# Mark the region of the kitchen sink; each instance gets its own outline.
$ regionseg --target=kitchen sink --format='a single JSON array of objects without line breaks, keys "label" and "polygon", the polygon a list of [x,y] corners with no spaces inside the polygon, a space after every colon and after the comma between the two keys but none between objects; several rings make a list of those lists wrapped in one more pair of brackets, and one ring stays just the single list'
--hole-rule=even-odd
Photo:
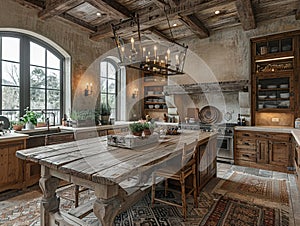
[{"label": "kitchen sink", "polygon": [[[49,130],[46,128],[38,128],[34,130],[27,130],[29,131],[24,130],[15,132],[29,135],[29,137],[26,142],[26,148],[31,148],[45,145],[45,137],[48,135],[52,135],[56,136],[57,134],[57,139],[59,139],[59,136],[65,134],[73,134],[73,131],[61,129],[59,127],[55,128],[50,128]],[[75,140],[74,139],[74,135],[72,136],[67,136],[70,138],[67,138],[63,141],[67,142]]]},{"label": "kitchen sink", "polygon": [[30,136],[38,136],[51,134],[62,133],[73,133],[73,132],[69,130],[65,130],[61,129],[58,127],[56,128],[51,128],[48,130],[47,128],[43,129],[27,130],[29,131],[24,130],[20,131],[15,131],[18,133],[26,134]]}]

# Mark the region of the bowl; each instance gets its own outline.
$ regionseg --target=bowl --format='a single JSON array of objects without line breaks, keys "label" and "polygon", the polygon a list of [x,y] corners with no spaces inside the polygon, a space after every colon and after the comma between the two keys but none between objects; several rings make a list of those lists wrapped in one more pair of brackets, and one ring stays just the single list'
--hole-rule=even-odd
[{"label": "bowl", "polygon": [[268,97],[272,99],[276,98],[276,95],[271,95]]},{"label": "bowl", "polygon": [[268,90],[269,89],[273,89],[277,88],[277,85],[267,85]]},{"label": "bowl", "polygon": [[159,109],[160,107],[160,105],[156,104],[155,107],[155,109]]},{"label": "bowl", "polygon": [[258,107],[259,109],[263,109],[264,108],[264,104],[259,104]]},{"label": "bowl", "polygon": [[289,98],[289,93],[280,93],[280,98]]},{"label": "bowl", "polygon": [[277,105],[266,104],[265,107],[268,108],[277,108]]},{"label": "bowl", "polygon": [[148,95],[153,95],[154,93],[154,91],[148,91]]},{"label": "bowl", "polygon": [[258,98],[260,99],[264,99],[268,96],[264,95],[259,95]]},{"label": "bowl", "polygon": [[282,84],[281,83],[280,88],[288,88],[288,84]]},{"label": "bowl", "polygon": [[149,110],[150,109],[153,109],[153,105],[148,105]]}]

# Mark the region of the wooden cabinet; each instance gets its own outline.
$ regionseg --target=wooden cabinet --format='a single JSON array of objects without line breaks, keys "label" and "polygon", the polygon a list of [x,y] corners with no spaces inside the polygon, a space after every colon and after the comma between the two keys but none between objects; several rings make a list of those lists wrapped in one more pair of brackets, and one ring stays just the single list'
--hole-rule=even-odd
[{"label": "wooden cabinet", "polygon": [[[298,99],[294,97],[298,94],[298,87],[295,85],[296,83],[299,64],[297,58],[300,52],[298,47],[299,43],[299,32],[291,32],[287,33],[251,39],[252,51],[252,55],[251,59],[252,65],[251,67],[252,73],[251,81],[252,79],[252,110],[251,114],[252,118],[252,125],[277,125],[293,126],[295,117],[297,117],[297,113],[294,111],[295,107],[299,106]],[[275,120],[274,123],[271,119],[266,119],[266,117],[270,117],[279,118],[279,122]],[[277,113],[277,115],[267,115],[264,113]]]},{"label": "wooden cabinet", "polygon": [[295,171],[296,181],[299,191],[300,189],[300,146],[297,141],[296,141],[294,137],[292,140],[292,149],[293,155],[291,156],[292,160],[294,163]]},{"label": "wooden cabinet", "polygon": [[291,159],[292,150],[291,135],[287,133],[277,133],[246,131],[235,131],[235,143],[234,147],[235,155],[235,164],[245,166],[259,168],[284,172],[288,172],[293,173],[293,163]]},{"label": "wooden cabinet", "polygon": [[165,97],[163,93],[163,87],[168,84],[167,83],[167,79],[165,76],[151,73],[149,72],[143,72],[143,84],[142,84],[144,89],[143,96],[144,97],[143,102],[143,111],[142,113],[145,117],[145,115],[149,115],[153,118],[163,118],[163,114],[167,112],[167,108],[166,101]]},{"label": "wooden cabinet", "polygon": [[17,189],[22,188],[23,184],[23,170],[24,162],[16,157],[16,151],[19,150],[24,149],[26,146],[26,138],[22,139],[14,140],[9,140],[0,143],[0,170],[1,168],[0,175],[0,192],[10,189]]}]

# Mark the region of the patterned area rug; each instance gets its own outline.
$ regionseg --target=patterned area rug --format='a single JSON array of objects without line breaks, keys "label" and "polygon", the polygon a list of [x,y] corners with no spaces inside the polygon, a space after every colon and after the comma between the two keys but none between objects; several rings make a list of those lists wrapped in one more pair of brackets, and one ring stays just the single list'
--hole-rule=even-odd
[{"label": "patterned area rug", "polygon": [[287,189],[286,180],[279,180],[251,175],[251,176],[246,174],[234,172],[228,180],[223,180],[215,187],[214,192],[224,195],[226,195],[237,198],[247,198],[245,201],[261,200],[274,203],[273,204],[285,205],[289,206],[289,197]]},{"label": "patterned area rug", "polygon": [[281,226],[285,226],[289,225],[289,220],[288,213],[283,210],[271,208],[250,204],[242,201],[236,200],[226,197],[222,197],[211,209],[201,222],[200,226],[230,225],[247,226],[274,226],[272,225]]},{"label": "patterned area rug", "polygon": [[[280,209],[265,207],[227,198],[219,194],[201,192],[199,196],[199,208],[193,208],[193,200],[191,196],[188,200],[188,216],[186,221],[182,218],[181,209],[171,206],[159,203],[155,203],[153,207],[151,205],[151,193],[146,194],[141,200],[124,212],[118,215],[115,219],[115,225],[119,226],[194,226],[205,225],[209,226],[222,225],[265,225],[284,226],[288,225],[288,213]],[[39,220],[41,193],[33,190],[32,192],[24,194],[19,197],[15,197],[10,200],[5,201],[7,207],[1,209],[1,201],[0,204],[0,225],[11,226],[39,226]],[[178,193],[170,191],[165,199],[179,203],[181,198]],[[93,197],[93,192],[87,191],[80,194],[80,203],[84,202]],[[73,205],[72,201],[61,199],[61,208],[67,211],[71,209]],[[87,223],[96,225],[97,219],[93,213],[82,219]],[[61,194],[68,195],[71,199],[73,195],[73,188],[69,188],[60,192]],[[156,192],[157,196],[163,197],[163,190]],[[14,203],[10,205],[7,203]],[[28,198],[29,194],[30,200]]]}]

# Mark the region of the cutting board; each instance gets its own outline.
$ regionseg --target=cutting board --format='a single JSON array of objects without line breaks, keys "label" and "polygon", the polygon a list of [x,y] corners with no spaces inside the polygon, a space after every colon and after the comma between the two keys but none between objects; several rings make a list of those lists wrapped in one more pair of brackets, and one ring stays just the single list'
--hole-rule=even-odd
[{"label": "cutting board", "polygon": [[198,117],[199,113],[199,108],[187,108],[187,117],[189,118],[193,118],[196,120],[194,121],[199,121],[199,115]]}]

